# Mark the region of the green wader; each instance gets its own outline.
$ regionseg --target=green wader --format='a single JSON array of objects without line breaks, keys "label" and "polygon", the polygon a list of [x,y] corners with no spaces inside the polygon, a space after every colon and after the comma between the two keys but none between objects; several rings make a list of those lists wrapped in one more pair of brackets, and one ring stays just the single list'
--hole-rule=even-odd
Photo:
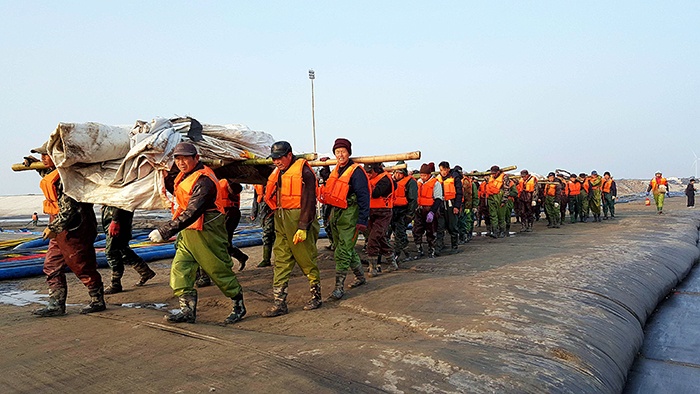
[{"label": "green wader", "polygon": [[665,193],[660,193],[654,192],[654,198],[657,209],[657,211],[662,211],[663,209],[663,205],[665,197]]},{"label": "green wader", "polygon": [[570,222],[573,224],[576,220],[576,218],[581,218],[581,194],[577,195],[569,195],[569,210],[571,218]]},{"label": "green wader", "polygon": [[[509,198],[506,203],[504,209],[505,207],[504,218],[505,224],[505,228],[508,232],[510,230],[511,220],[511,216],[513,211],[514,205],[514,200],[511,198]],[[507,237],[510,234],[506,234]]]},{"label": "green wader", "polygon": [[590,191],[589,196],[590,196],[589,209],[593,215],[598,216],[601,214],[601,189],[595,189]]},{"label": "green wader", "polygon": [[473,231],[474,222],[474,218],[471,209],[463,209],[459,216],[458,225],[459,234],[464,235],[468,234]]},{"label": "green wader", "polygon": [[492,229],[498,229],[504,232],[506,225],[505,220],[506,208],[504,204],[503,208],[501,205],[503,197],[503,193],[502,191],[497,194],[489,196],[488,195],[487,202],[491,224]]},{"label": "green wader", "polygon": [[580,199],[581,197],[580,214],[581,218],[587,218],[589,215],[589,201],[588,194],[582,186],[580,195]]},{"label": "green wader", "polygon": [[614,216],[615,212],[614,206],[616,201],[612,198],[612,194],[603,192],[603,210],[604,216],[608,217],[607,216],[609,211],[612,216]]},{"label": "green wader", "polygon": [[175,243],[176,253],[171,266],[170,284],[175,296],[180,297],[186,294],[198,294],[194,288],[195,277],[198,267],[202,268],[219,288],[225,296],[232,298],[238,295],[242,290],[236,276],[232,271],[233,263],[227,249],[228,241],[228,236],[225,226],[225,216],[217,212],[206,212],[204,216],[203,230],[184,229],[179,233]]},{"label": "green wader", "polygon": [[356,226],[359,215],[359,210],[355,194],[348,196],[348,207],[344,209],[336,207],[333,208],[330,218],[334,244],[336,248],[334,253],[334,257],[336,262],[336,273],[346,273],[349,269],[358,267],[361,263],[360,258],[354,248],[358,238],[358,233]]},{"label": "green wader", "polygon": [[307,239],[294,245],[293,238],[298,228],[301,209],[277,209],[274,214],[275,230],[276,236],[273,251],[275,255],[273,287],[286,287],[295,264],[298,264],[300,269],[309,280],[311,287],[320,283],[320,275],[317,263],[317,252],[316,243],[319,235],[320,227],[318,220],[314,218],[307,233]]},{"label": "green wader", "polygon": [[559,223],[561,219],[560,214],[561,212],[559,207],[554,207],[555,201],[555,196],[545,196],[545,209],[550,218],[555,225]]}]

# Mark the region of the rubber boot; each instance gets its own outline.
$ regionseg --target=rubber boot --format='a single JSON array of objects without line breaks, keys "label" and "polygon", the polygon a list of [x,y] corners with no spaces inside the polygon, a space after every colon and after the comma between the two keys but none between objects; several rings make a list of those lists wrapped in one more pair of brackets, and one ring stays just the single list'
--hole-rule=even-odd
[{"label": "rubber boot", "polygon": [[561,218],[555,218],[554,221],[554,226],[552,227],[556,228],[560,228]]},{"label": "rubber boot", "polygon": [[179,299],[180,312],[176,314],[166,315],[165,318],[167,322],[174,323],[195,323],[196,318],[197,298],[197,294],[183,294]]},{"label": "rubber boot", "polygon": [[279,287],[273,287],[274,300],[274,304],[272,308],[262,313],[262,317],[275,317],[289,313],[288,312],[288,308],[286,302],[288,291],[288,286],[281,286]]},{"label": "rubber boot", "polygon": [[239,322],[245,315],[247,311],[246,310],[244,303],[242,291],[240,291],[236,296],[232,298],[233,304],[231,313],[224,321],[225,324],[233,324]]},{"label": "rubber boot", "polygon": [[468,231],[467,234],[467,241],[465,242],[470,242],[473,238],[473,231]]},{"label": "rubber boot", "polygon": [[425,256],[424,250],[422,244],[418,244],[417,248],[418,252],[418,256],[417,254],[416,259],[421,258]]},{"label": "rubber boot", "polygon": [[249,256],[244,253],[237,247],[231,245],[230,251],[229,254],[239,262],[240,266],[239,271],[241,271],[245,268],[247,260],[249,259]]},{"label": "rubber boot", "polygon": [[608,216],[606,213],[603,217],[603,220],[608,220]]},{"label": "rubber boot", "polygon": [[123,276],[124,270],[118,271],[113,270],[111,274],[111,284],[105,289],[104,294],[114,294],[119,293],[123,291],[121,280]]},{"label": "rubber boot", "polygon": [[197,278],[195,282],[196,287],[206,287],[211,285],[211,280],[207,273],[200,267],[199,266],[197,273]]},{"label": "rubber boot", "polygon": [[529,221],[528,226],[527,232],[532,232],[533,230],[533,224],[534,223],[530,222]]},{"label": "rubber boot", "polygon": [[381,262],[381,256],[378,256],[376,261],[370,261],[368,272],[367,276],[371,278],[371,277],[375,277],[379,275],[379,271],[378,271],[377,267]]},{"label": "rubber boot", "polygon": [[320,308],[322,305],[321,287],[319,283],[310,287],[311,298],[303,308],[305,310],[312,310]]},{"label": "rubber boot", "polygon": [[507,222],[505,232],[505,236],[508,237],[510,236],[510,231],[511,225],[512,224],[508,223]]},{"label": "rubber boot", "polygon": [[393,254],[388,258],[389,263],[389,267],[387,268],[387,272],[391,272],[395,271],[399,269],[397,262],[398,258],[399,257]]},{"label": "rubber boot", "polygon": [[428,257],[432,259],[433,258],[437,257],[437,256],[436,252],[434,248],[429,248],[428,253]]},{"label": "rubber boot", "polygon": [[380,254],[377,258],[377,262],[376,266],[378,274],[381,274],[382,272],[381,261],[382,263],[382,257]]},{"label": "rubber boot", "polygon": [[41,317],[48,317],[59,316],[65,314],[66,308],[67,288],[58,288],[54,289],[49,289],[49,299],[47,307],[36,309],[32,313]]},{"label": "rubber boot", "polygon": [[106,306],[104,298],[104,288],[105,287],[101,286],[94,290],[88,291],[91,298],[90,303],[85,307],[81,309],[80,313],[85,314],[102,311],[106,310]]},{"label": "rubber boot", "polygon": [[547,228],[552,228],[553,226],[553,222],[551,217],[546,219],[548,220],[548,223]]},{"label": "rubber boot", "polygon": [[268,246],[263,246],[263,259],[258,265],[258,267],[268,267],[272,265],[271,263],[272,247]]},{"label": "rubber boot", "polygon": [[360,264],[353,268],[352,269],[353,273],[355,276],[355,280],[351,285],[350,283],[349,288],[355,288],[365,284],[366,282],[364,271],[361,264]]},{"label": "rubber boot", "polygon": [[[347,275],[347,271],[345,272],[336,272],[335,285],[335,289],[327,299],[326,302],[331,302],[339,300],[345,295],[344,288],[344,283]],[[361,271],[361,266],[358,265],[358,267]],[[355,269],[352,270],[355,272]]]},{"label": "rubber boot", "polygon": [[148,265],[145,261],[141,259],[141,260],[136,263],[133,267],[140,276],[140,280],[134,286],[140,287],[145,285],[147,281],[148,281],[157,275]]}]

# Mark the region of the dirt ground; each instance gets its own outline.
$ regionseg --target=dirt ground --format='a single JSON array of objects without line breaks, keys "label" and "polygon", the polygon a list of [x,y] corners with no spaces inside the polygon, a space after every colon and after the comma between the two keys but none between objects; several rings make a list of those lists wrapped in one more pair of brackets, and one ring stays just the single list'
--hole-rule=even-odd
[{"label": "dirt ground", "polygon": [[[400,271],[369,279],[365,286],[347,291],[345,300],[311,311],[301,310],[309,297],[307,280],[296,267],[289,288],[289,315],[267,319],[260,316],[272,304],[272,268],[256,268],[261,258],[261,246],[242,249],[250,258],[245,270],[236,273],[244,289],[247,316],[239,323],[229,327],[219,323],[230,313],[231,303],[215,286],[200,289],[197,324],[169,325],[162,319],[169,309],[179,308],[168,284],[170,259],[149,263],[158,274],[146,287],[134,288],[138,275],[128,267],[123,280],[126,292],[107,296],[108,311],[85,316],[77,313],[88,300],[87,292],[75,276],[69,273],[68,313],[63,317],[39,319],[29,313],[37,304],[25,306],[0,305],[0,367],[4,372],[0,378],[0,393],[79,392],[83,393],[322,392],[499,392],[509,386],[527,392],[513,377],[521,372],[521,361],[512,361],[502,350],[514,351],[543,360],[567,361],[542,367],[549,376],[564,375],[581,366],[565,351],[523,337],[513,328],[500,338],[472,335],[477,331],[493,331],[491,317],[517,320],[515,314],[546,313],[529,310],[527,304],[511,302],[516,296],[493,292],[492,285],[503,279],[503,270],[546,270],[553,264],[567,264],[570,258],[599,251],[601,247],[613,243],[626,231],[648,227],[671,218],[694,216],[696,211],[685,209],[684,198],[672,198],[666,202],[666,215],[659,216],[640,202],[617,205],[617,220],[571,225],[567,223],[559,229],[547,229],[545,219],[537,222],[533,233],[515,234],[503,240],[478,236],[459,248],[460,253],[402,263]],[[323,297],[333,290],[335,270],[332,252],[326,251],[327,240],[318,240]],[[566,316],[566,297],[535,296],[529,308],[551,309]],[[10,282],[0,282],[0,291],[13,288],[46,291],[42,276]],[[512,292],[534,293],[549,291],[549,284],[530,278],[513,284]],[[109,270],[100,270],[104,280],[109,281]],[[543,380],[540,370],[532,379]],[[501,365],[495,375],[492,365]]]}]

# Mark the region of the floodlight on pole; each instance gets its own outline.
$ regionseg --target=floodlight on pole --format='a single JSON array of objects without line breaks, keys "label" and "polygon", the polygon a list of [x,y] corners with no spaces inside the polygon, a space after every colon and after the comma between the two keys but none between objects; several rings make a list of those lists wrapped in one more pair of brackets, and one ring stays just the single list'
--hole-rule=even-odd
[{"label": "floodlight on pole", "polygon": [[312,121],[313,139],[313,143],[314,153],[318,152],[317,151],[316,142],[315,128],[315,124],[314,91],[314,85],[315,73],[313,69],[309,69],[309,78],[311,81],[312,104]]}]

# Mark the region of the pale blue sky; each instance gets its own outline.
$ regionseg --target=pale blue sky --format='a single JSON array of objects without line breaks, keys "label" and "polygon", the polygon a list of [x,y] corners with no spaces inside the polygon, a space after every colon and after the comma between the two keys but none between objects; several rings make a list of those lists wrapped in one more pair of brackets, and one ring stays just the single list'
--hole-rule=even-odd
[{"label": "pale blue sky", "polygon": [[5,143],[0,144],[1,194],[39,193],[37,176],[33,173],[14,173],[8,168],[32,148],[42,143],[59,122],[98,122],[108,124],[128,124],[158,116],[189,115],[210,124],[241,123],[291,142],[296,151],[312,151],[309,68],[316,69],[316,120],[319,151],[329,152],[335,137],[351,138],[357,156],[422,150],[425,162],[446,160],[470,170],[513,164],[541,173],[560,168],[576,171],[609,170],[617,177],[649,178],[657,168],[672,176],[691,176],[692,148],[698,153],[700,109],[700,2],[378,2],[236,2],[124,2],[65,2],[0,1],[0,131]]}]

